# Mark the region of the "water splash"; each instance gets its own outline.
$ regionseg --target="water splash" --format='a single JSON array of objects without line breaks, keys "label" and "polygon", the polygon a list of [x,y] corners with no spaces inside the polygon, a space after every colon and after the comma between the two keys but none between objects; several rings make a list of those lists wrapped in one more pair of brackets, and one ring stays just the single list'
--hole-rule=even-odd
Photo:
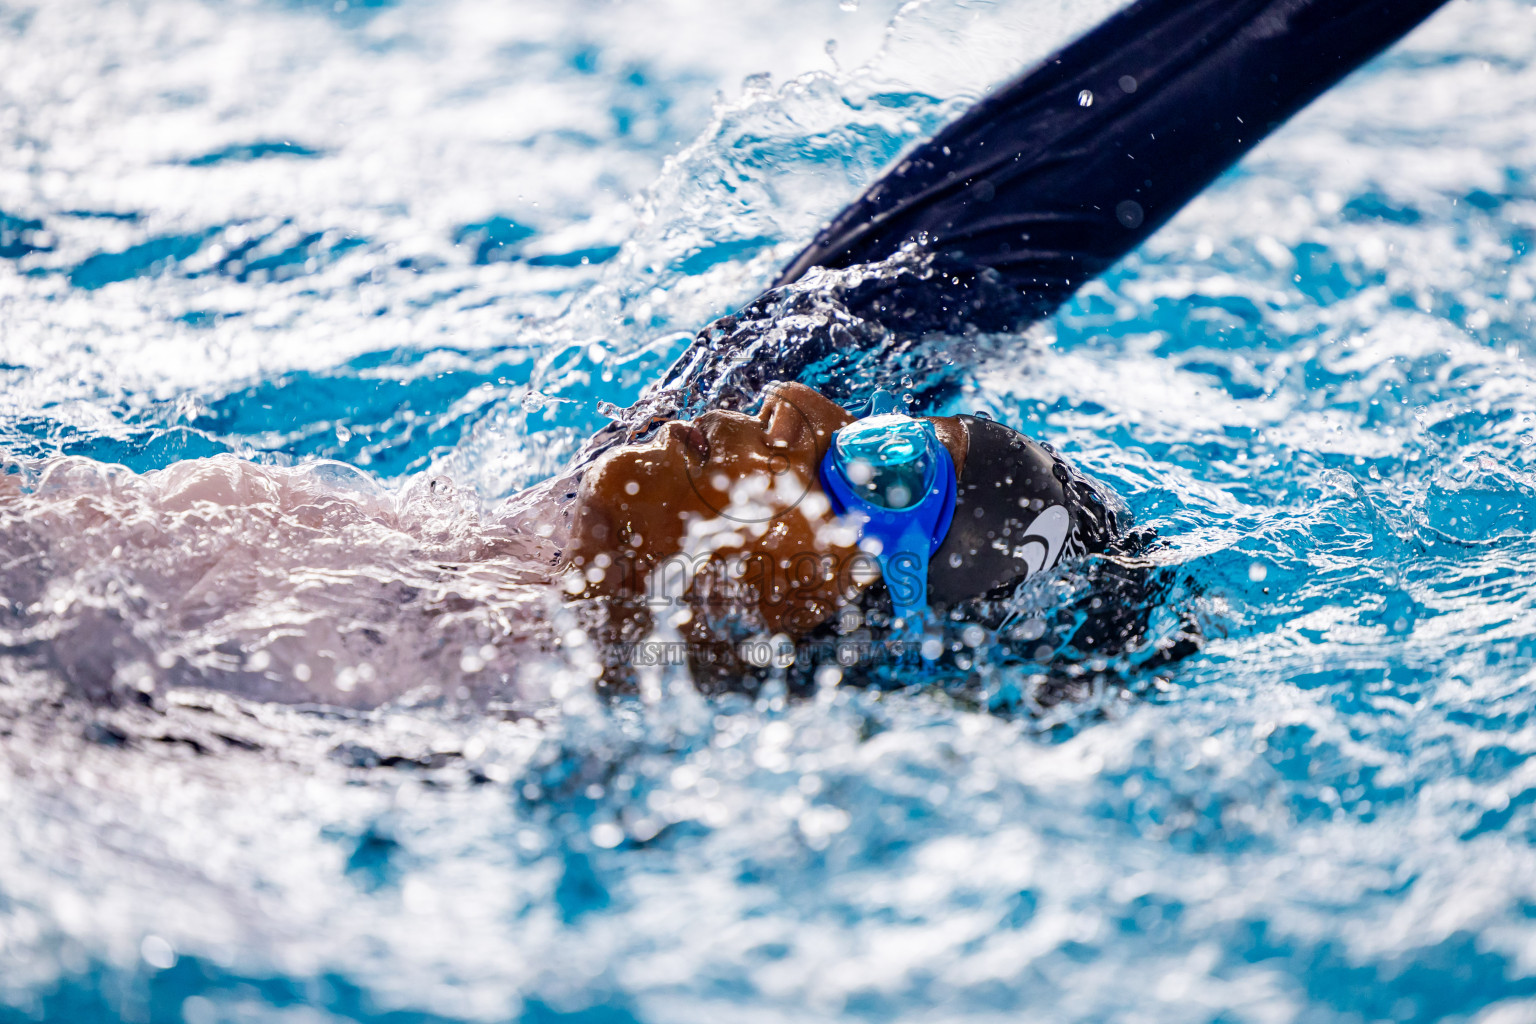
[{"label": "water splash", "polygon": [[[444,569],[496,535],[482,506],[554,471],[606,401],[623,405],[700,323],[754,295],[784,257],[898,150],[1101,9],[1052,3],[908,5],[890,25],[883,56],[709,106],[711,94],[806,35],[805,56],[773,67],[780,80],[813,66],[844,13],[827,4],[745,6],[715,46],[705,17],[575,4],[506,16],[479,4],[209,6],[160,0],[147,6],[43,4],[6,10],[12,146],[0,163],[3,447],[22,462],[74,452],[78,504],[17,471],[0,488],[30,512],[5,524],[0,783],[0,1015],[8,1019],[220,1019],[669,1020],[853,1018],[1520,1020],[1530,1016],[1532,671],[1532,212],[1529,8],[1500,0],[1453,7],[1287,128],[1047,326],[1022,339],[969,339],[987,359],[944,410],[980,411],[1049,439],[1121,493],[1173,566],[1200,583],[1212,630],[1205,652],[1131,697],[1111,688],[1062,718],[992,715],[943,690],[699,696],[676,667],[653,666],[634,697],[604,703],[556,618],[545,650],[485,651],[480,626],[518,614],[495,581]],[[225,517],[169,503],[170,478],[125,475],[220,451],[303,499],[279,516],[253,498]],[[373,678],[351,680],[360,707],[287,705],[209,687],[209,672],[267,674],[298,692],[297,647],[316,684],[362,663],[319,656],[370,627],[384,639]],[[233,588],[269,586],[277,549],[320,568],[241,622]],[[213,568],[201,589],[191,562],[133,544],[169,535]],[[174,647],[198,613],[234,646]],[[89,291],[68,277],[104,255],[121,278]],[[539,689],[457,691],[504,669]],[[336,531],[388,568],[362,575]],[[124,511],[112,527],[88,524],[93,502]],[[246,669],[247,646],[263,638],[280,651]],[[242,157],[281,140],[311,150]]]}]

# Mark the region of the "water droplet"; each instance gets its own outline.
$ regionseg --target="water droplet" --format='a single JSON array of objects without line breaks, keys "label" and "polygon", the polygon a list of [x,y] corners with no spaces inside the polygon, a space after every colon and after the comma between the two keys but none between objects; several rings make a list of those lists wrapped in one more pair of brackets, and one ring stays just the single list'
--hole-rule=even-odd
[{"label": "water droplet", "polygon": [[603,822],[593,826],[589,834],[594,845],[603,849],[611,849],[616,847],[624,840],[624,833],[621,827],[614,823],[608,822]]},{"label": "water droplet", "polygon": [[1248,575],[1251,582],[1261,582],[1267,578],[1267,567],[1261,562],[1255,561],[1249,566]]},{"label": "water droplet", "polygon": [[1121,89],[1127,94],[1136,92],[1138,85],[1137,81],[1132,75],[1125,75],[1120,77],[1118,83]]},{"label": "water droplet", "polygon": [[142,940],[140,950],[143,960],[151,967],[162,970],[166,970],[174,966],[177,959],[177,955],[171,943],[157,935],[148,935]]},{"label": "water droplet", "polygon": [[1094,96],[1091,90],[1085,89],[1079,92],[1077,99],[1080,106],[1086,108],[1091,106],[1094,100]]}]

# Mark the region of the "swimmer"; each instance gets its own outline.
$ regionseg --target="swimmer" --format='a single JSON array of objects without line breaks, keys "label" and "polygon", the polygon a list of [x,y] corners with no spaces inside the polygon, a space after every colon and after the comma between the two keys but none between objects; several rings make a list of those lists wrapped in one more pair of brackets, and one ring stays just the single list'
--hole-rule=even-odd
[{"label": "swimmer", "polygon": [[[431,481],[393,502],[362,476],[339,481],[333,468],[278,470],[223,457],[138,476],[81,459],[59,459],[0,479],[0,518],[6,523],[10,602],[0,613],[10,655],[77,682],[94,696],[153,690],[157,681],[211,683],[264,699],[375,704],[432,680],[498,678],[511,687],[529,658],[597,639],[593,673],[617,688],[633,683],[651,638],[677,637],[701,687],[740,685],[781,670],[804,685],[826,667],[863,668],[875,684],[966,675],[977,645],[997,643],[992,659],[1055,666],[1112,656],[1132,665],[1167,662],[1194,649],[1193,623],[1149,637],[1150,608],[1172,587],[1116,497],[1048,447],[985,417],[913,415],[945,398],[963,364],[953,339],[1015,330],[1046,315],[1139,243],[1284,120],[1435,11],[1445,0],[1139,0],[978,104],[899,163],[826,227],[761,297],[704,329],[660,382],[582,448],[566,471],[512,498],[486,523],[443,481]],[[134,582],[81,613],[109,642],[84,653],[62,643],[25,609],[46,607],[54,579],[84,580],[115,559]],[[177,607],[158,636],[123,609]],[[922,372],[920,388],[884,388],[899,359]],[[814,390],[802,380],[867,382]]]},{"label": "swimmer", "polygon": [[[1140,0],[978,104],[871,186],[786,267],[768,294],[703,330],[659,385],[584,450],[564,487],[573,497],[569,559],[594,577],[586,592],[631,600],[630,633],[651,628],[644,607],[689,596],[681,621],[695,649],[731,631],[801,638],[831,629],[843,636],[908,638],[918,648],[945,622],[977,623],[1017,639],[1042,662],[1076,654],[1137,651],[1140,660],[1167,661],[1194,649],[1194,623],[1159,639],[1144,636],[1149,608],[1162,586],[1118,499],[1048,448],[1001,424],[973,417],[910,417],[908,408],[877,407],[863,420],[793,378],[868,372],[862,354],[916,335],[1015,330],[1046,315],[1144,239],[1280,123],[1443,5],[1434,0]],[[1077,563],[1089,586],[1083,600],[1031,611],[1021,586],[1065,562]],[[940,397],[947,372],[940,367],[926,397]],[[745,668],[727,656],[726,679]]]}]

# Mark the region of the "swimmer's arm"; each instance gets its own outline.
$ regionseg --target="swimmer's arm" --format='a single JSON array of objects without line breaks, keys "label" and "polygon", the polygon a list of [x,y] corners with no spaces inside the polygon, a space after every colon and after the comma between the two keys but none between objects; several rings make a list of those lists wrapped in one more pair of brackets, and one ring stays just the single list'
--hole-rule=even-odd
[{"label": "swimmer's arm", "polygon": [[[975,328],[1010,332],[1048,315],[1085,283],[1128,253],[1279,124],[1440,8],[1447,0],[1138,0],[1015,81],[995,91],[931,140],[913,150],[838,216],[785,269],[769,292],[704,329],[645,398],[637,415],[669,411],[682,405],[749,404],[769,379],[799,379],[818,363],[884,347],[895,337]],[[795,295],[790,287],[814,267],[846,268],[888,260],[909,244],[933,266],[872,273],[854,287],[825,286],[826,295]],[[601,435],[583,450],[586,458],[613,439]]]},{"label": "swimmer's arm", "polygon": [[970,304],[988,326],[1017,326],[1048,315],[1079,287],[1136,247],[1226,169],[1298,110],[1416,26],[1447,0],[1139,0],[977,105],[931,140],[910,153],[837,217],[782,273],[774,286],[790,284],[815,266],[838,268],[882,261],[910,242],[932,255],[960,288],[929,308],[942,319]]}]

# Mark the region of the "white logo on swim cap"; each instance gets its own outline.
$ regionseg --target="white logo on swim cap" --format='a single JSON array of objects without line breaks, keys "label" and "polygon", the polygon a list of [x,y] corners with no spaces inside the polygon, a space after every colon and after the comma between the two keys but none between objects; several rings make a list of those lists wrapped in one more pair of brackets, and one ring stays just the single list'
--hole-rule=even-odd
[{"label": "white logo on swim cap", "polygon": [[1026,577],[1055,566],[1061,555],[1071,524],[1070,516],[1067,510],[1059,505],[1052,505],[1043,510],[1032,523],[1012,552],[1012,557],[1025,562],[1030,567]]}]

